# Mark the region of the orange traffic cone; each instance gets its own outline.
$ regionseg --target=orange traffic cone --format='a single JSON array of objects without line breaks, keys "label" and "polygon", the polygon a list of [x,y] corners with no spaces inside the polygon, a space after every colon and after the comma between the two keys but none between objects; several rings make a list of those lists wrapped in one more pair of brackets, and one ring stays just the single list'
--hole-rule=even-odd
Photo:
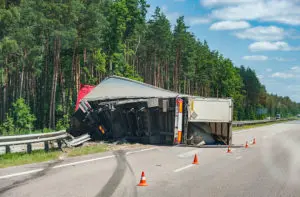
[{"label": "orange traffic cone", "polygon": [[253,139],[253,144],[256,144],[256,138]]},{"label": "orange traffic cone", "polygon": [[230,148],[230,146],[228,146],[227,153],[231,153],[232,152]]},{"label": "orange traffic cone", "polygon": [[146,184],[146,179],[144,171],[142,171],[140,182],[137,186],[148,186],[147,182]]},{"label": "orange traffic cone", "polygon": [[195,154],[193,163],[191,164],[199,164],[198,161],[198,159],[197,154]]},{"label": "orange traffic cone", "polygon": [[248,145],[248,141],[246,141],[245,148],[246,148],[250,147]]}]

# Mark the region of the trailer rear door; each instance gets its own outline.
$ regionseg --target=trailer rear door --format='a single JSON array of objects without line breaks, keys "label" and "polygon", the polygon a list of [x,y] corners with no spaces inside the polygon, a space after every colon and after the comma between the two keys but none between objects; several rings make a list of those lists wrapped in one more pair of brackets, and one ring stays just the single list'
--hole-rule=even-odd
[{"label": "trailer rear door", "polygon": [[205,98],[190,98],[189,122],[194,122],[232,122],[233,111],[232,100],[230,99],[225,99]]}]

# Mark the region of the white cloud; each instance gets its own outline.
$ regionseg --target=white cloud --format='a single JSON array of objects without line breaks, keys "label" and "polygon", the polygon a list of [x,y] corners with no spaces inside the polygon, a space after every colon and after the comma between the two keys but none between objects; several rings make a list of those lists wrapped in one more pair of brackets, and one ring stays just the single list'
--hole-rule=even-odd
[{"label": "white cloud", "polygon": [[260,0],[202,0],[201,3],[204,6],[212,7],[213,6],[227,5],[230,4],[228,5],[232,4],[231,5],[237,4],[250,3],[258,2]]},{"label": "white cloud", "polygon": [[272,72],[272,69],[271,68],[267,68],[266,71],[267,72]]},{"label": "white cloud", "polygon": [[292,15],[288,16],[278,16],[262,19],[264,21],[273,21],[285,24],[296,25],[300,25],[300,16],[295,15]]},{"label": "white cloud", "polygon": [[162,12],[167,12],[168,8],[168,6],[166,5],[162,5],[161,10],[162,8]]},{"label": "white cloud", "polygon": [[168,12],[168,7],[165,5],[162,6],[162,11],[166,16],[167,18],[170,22],[173,27],[176,23],[176,20],[179,18],[180,14],[181,13],[175,12]]},{"label": "white cloud", "polygon": [[186,21],[191,25],[193,25],[206,24],[211,22],[211,19],[210,18],[200,17],[190,17],[186,18]]},{"label": "white cloud", "polygon": [[259,55],[254,55],[252,56],[243,56],[244,61],[245,60],[258,61],[264,61],[268,60],[268,57],[267,56]]},{"label": "white cloud", "polygon": [[250,24],[248,22],[244,21],[221,21],[219,22],[214,23],[210,26],[210,30],[231,30],[240,29],[249,28],[250,26]]},{"label": "white cloud", "polygon": [[261,26],[257,26],[257,27],[250,28],[243,31],[235,34],[238,38],[243,39],[249,39],[259,41],[273,41],[282,40],[285,36],[285,34],[284,29],[276,27],[277,26],[271,26],[265,27]]},{"label": "white cloud", "polygon": [[300,85],[288,85],[287,88],[289,89],[296,90],[300,92]]},{"label": "white cloud", "polygon": [[204,5],[225,5],[224,7],[218,8],[213,10],[211,14],[215,18],[223,20],[251,20],[272,21],[286,24],[295,25],[300,25],[300,7],[299,0],[269,0],[245,1],[241,2],[235,1],[224,1],[218,0],[214,3],[208,3],[208,1],[204,1]]},{"label": "white cloud", "polygon": [[175,21],[179,18],[180,14],[178,12],[174,12],[168,13],[169,12],[165,13],[167,18],[171,21],[171,23]]},{"label": "white cloud", "polygon": [[296,73],[300,73],[300,67],[299,66],[295,66],[291,68],[292,72]]},{"label": "white cloud", "polygon": [[284,79],[293,78],[296,76],[290,73],[278,72],[275,73],[274,74],[273,72],[272,77],[277,78],[283,78]]},{"label": "white cloud", "polygon": [[177,12],[172,12],[168,13],[170,12],[165,12],[165,14],[167,18],[170,22],[173,28],[175,26],[176,22],[176,21],[180,16],[181,15]]},{"label": "white cloud", "polygon": [[260,79],[264,79],[264,77],[265,76],[261,75],[256,76]]},{"label": "white cloud", "polygon": [[252,51],[286,51],[299,50],[300,48],[298,47],[293,47],[289,46],[289,44],[285,42],[281,41],[276,42],[260,41],[261,42],[256,42],[249,45],[249,49]]},{"label": "white cloud", "polygon": [[279,57],[275,57],[274,59],[281,62],[295,61],[297,60],[294,58],[285,58]]}]

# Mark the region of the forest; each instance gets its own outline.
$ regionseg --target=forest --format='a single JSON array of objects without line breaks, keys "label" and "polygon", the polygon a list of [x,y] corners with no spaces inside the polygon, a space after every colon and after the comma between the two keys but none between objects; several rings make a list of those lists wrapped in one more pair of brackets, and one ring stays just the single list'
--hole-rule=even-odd
[{"label": "forest", "polygon": [[210,49],[208,43],[200,38],[196,38],[185,22],[183,15],[178,18],[173,28],[165,15],[158,6],[151,17],[146,17],[149,6],[145,0],[0,0],[0,135],[13,131],[24,132],[29,130],[60,129],[68,127],[68,119],[74,112],[77,95],[81,84],[96,85],[107,76],[114,75],[126,77],[178,92],[208,97],[231,97],[234,101],[234,120],[245,120],[262,119],[269,116],[274,117],[278,112],[283,117],[292,116],[300,113],[300,104],[292,101],[289,97],[283,97],[267,93],[265,86],[261,84],[254,70],[242,65],[234,65],[231,60],[225,57],[218,51]]}]

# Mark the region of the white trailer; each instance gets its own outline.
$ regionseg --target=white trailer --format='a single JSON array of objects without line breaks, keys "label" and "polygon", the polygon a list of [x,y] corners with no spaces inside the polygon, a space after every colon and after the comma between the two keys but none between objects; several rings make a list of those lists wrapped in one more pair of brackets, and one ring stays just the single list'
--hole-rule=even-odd
[{"label": "white trailer", "polygon": [[[184,143],[197,145],[212,144],[231,144],[232,140],[232,126],[233,108],[233,104],[232,99],[227,99],[207,98],[199,97],[190,96],[183,98],[177,98],[177,103],[175,117],[174,143]],[[186,110],[180,110],[180,108],[184,108]],[[183,100],[183,104],[180,103],[181,100]]]}]

